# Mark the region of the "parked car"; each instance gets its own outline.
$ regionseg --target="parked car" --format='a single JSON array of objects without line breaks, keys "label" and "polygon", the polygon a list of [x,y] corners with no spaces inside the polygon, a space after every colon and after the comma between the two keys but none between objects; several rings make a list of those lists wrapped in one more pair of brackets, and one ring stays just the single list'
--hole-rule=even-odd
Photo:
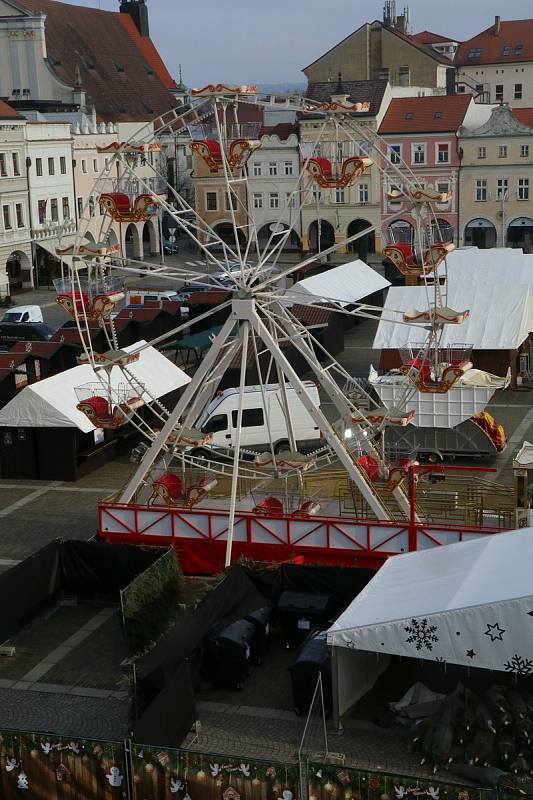
[{"label": "parked car", "polygon": [[41,308],[37,305],[26,305],[22,306],[18,306],[10,309],[3,315],[2,322],[11,323],[40,323],[44,322]]}]

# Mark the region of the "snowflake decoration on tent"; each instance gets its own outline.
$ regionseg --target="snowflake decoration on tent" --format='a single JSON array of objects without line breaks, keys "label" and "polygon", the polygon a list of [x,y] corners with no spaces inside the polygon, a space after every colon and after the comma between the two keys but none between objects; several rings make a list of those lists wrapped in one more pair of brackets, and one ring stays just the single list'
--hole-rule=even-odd
[{"label": "snowflake decoration on tent", "polygon": [[411,625],[405,627],[405,630],[409,635],[405,642],[411,644],[415,644],[416,650],[419,651],[424,647],[431,651],[433,648],[433,644],[439,641],[438,637],[436,634],[437,626],[428,624],[428,620],[425,618],[421,620],[411,619]]},{"label": "snowflake decoration on tent", "polygon": [[515,654],[510,660],[504,663],[504,667],[506,671],[519,675],[531,675],[533,671],[533,660],[524,658],[517,654]]}]

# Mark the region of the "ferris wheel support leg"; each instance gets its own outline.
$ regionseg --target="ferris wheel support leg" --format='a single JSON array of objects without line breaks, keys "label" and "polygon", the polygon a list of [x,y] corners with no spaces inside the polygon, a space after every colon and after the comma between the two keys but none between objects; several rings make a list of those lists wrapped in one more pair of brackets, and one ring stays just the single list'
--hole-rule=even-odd
[{"label": "ferris wheel support leg", "polygon": [[227,535],[225,561],[226,568],[231,565],[237,495],[237,491],[239,472],[239,464],[242,423],[247,366],[248,354],[249,330],[249,324],[246,320],[241,327],[242,344],[239,395],[234,450],[234,455],[232,479],[231,484],[230,507]]},{"label": "ferris wheel support leg", "polygon": [[319,428],[324,434],[327,442],[331,447],[368,504],[378,519],[390,519],[390,515],[382,505],[372,491],[324,415],[311,398],[304,384],[288,360],[284,355],[257,312],[250,304],[250,321],[257,334],[270,349],[276,363],[291,383],[304,407]]},{"label": "ferris wheel support leg", "polygon": [[129,503],[142,483],[146,474],[154,463],[161,451],[169,435],[185,410],[198,391],[207,375],[217,361],[221,350],[230,335],[235,323],[231,316],[226,322],[218,335],[215,339],[212,346],[173,410],[159,434],[145,455],[141,464],[127,485],[119,499],[119,503]]}]

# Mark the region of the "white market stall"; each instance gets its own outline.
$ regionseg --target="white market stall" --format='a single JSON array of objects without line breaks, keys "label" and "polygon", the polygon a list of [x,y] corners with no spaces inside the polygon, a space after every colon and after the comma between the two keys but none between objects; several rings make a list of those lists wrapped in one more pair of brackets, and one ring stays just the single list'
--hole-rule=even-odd
[{"label": "white market stall", "polygon": [[400,656],[481,668],[519,675],[533,675],[533,582],[531,578],[531,565],[533,558],[533,527],[390,558],[328,631],[328,642],[334,649],[335,676],[338,714],[343,714],[373,685],[387,664],[390,656]]},{"label": "white market stall", "polygon": [[324,302],[334,301],[343,307],[354,304],[390,286],[390,282],[363,261],[357,259],[304,279],[294,284],[288,293],[298,302],[305,302],[311,296]]},{"label": "white market stall", "polygon": [[[0,410],[2,473],[4,477],[20,477],[50,479],[75,479],[80,476],[78,467],[83,467],[82,472],[101,463],[96,456],[108,446],[109,451],[116,437],[95,427],[85,414],[77,408],[79,398],[76,391],[81,387],[98,384],[105,374],[103,370],[96,372],[88,365],[81,365],[27,386]],[[190,377],[154,348],[147,346],[144,340],[124,348],[125,352],[135,352],[142,347],[138,361],[129,365],[128,369],[145,391],[140,392],[142,400],[147,404],[154,398],[163,398],[190,382]],[[121,369],[113,367],[111,374],[111,386],[113,394],[120,395],[125,380]],[[118,435],[126,429],[119,429]]]}]

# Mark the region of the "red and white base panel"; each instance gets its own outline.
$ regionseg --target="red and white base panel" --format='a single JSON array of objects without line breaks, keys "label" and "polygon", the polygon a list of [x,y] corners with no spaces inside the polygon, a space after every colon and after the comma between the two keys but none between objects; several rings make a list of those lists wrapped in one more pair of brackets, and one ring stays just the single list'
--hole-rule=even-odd
[{"label": "red and white base panel", "polygon": [[[238,512],[235,521],[232,560],[244,557],[256,560],[282,562],[302,555],[306,563],[378,568],[388,556],[472,539],[501,532],[494,528],[475,528],[464,526],[429,526],[418,523],[412,525],[341,517],[315,517],[305,520],[282,516],[276,518],[260,516],[251,512]],[[224,570],[224,565],[229,512],[225,510],[189,510],[165,507],[126,505],[103,502],[99,504],[99,535],[112,542],[145,545],[172,546],[179,555],[182,568],[185,574],[213,574]]]}]

